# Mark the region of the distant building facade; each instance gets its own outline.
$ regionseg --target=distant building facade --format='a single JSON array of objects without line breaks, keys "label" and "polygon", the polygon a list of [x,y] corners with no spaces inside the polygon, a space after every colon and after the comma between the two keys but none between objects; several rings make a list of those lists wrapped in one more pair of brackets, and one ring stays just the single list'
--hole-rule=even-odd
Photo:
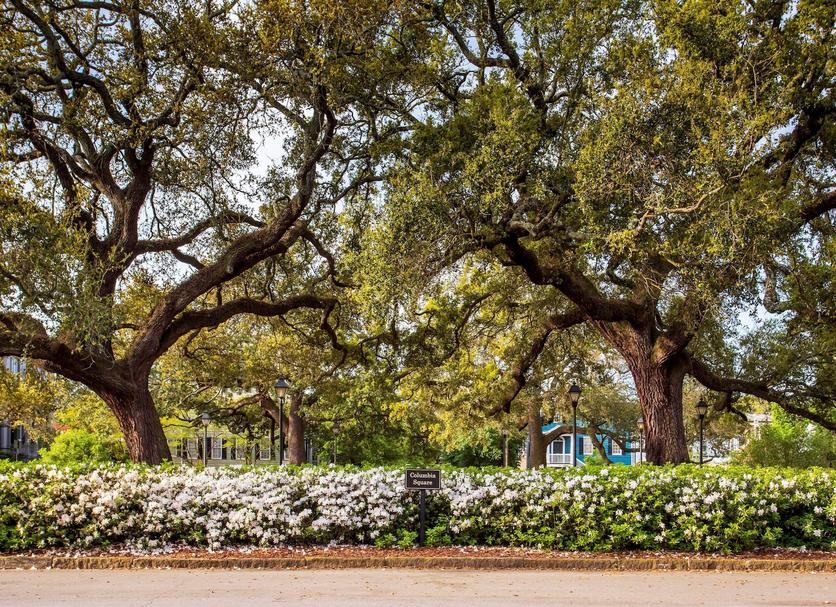
[{"label": "distant building facade", "polygon": [[[577,454],[577,466],[585,465],[586,458],[599,453],[592,438],[584,432],[579,430],[574,446],[571,431],[564,432],[550,439],[546,447],[546,466],[556,468],[573,467],[573,453]],[[704,449],[704,459],[706,464],[721,464],[730,462],[730,454],[743,446],[749,435],[759,436],[762,425],[770,423],[772,417],[768,414],[746,413],[750,428],[745,436],[732,437],[719,441],[706,442]],[[616,464],[633,465],[647,461],[641,437],[635,435],[625,440],[625,450],[608,435],[600,434],[595,436],[602,445],[610,462]],[[526,438],[520,457],[519,464],[520,468],[527,468],[531,457],[529,439]],[[553,422],[542,426],[543,435],[547,435],[562,425],[566,426],[565,422],[559,423]],[[692,454],[699,454],[699,442],[690,445]],[[693,461],[697,461],[698,455],[693,455]],[[579,421],[578,427],[585,426]]]},{"label": "distant building facade", "polygon": [[[41,446],[38,441],[30,438],[24,426],[12,424],[9,420],[2,420],[0,424],[0,458],[21,461],[27,461],[39,457],[38,453]],[[3,356],[2,361],[3,368],[12,373],[23,376],[26,372],[26,361],[14,356]]]},{"label": "distant building facade", "polygon": [[[263,438],[256,441],[249,441],[245,438],[221,431],[209,431],[205,439],[201,430],[192,436],[169,438],[168,442],[173,462],[178,463],[202,463],[204,450],[207,457],[207,466],[271,465],[279,463],[278,444],[278,434],[276,438],[276,444],[272,446],[268,438]],[[316,452],[306,440],[307,462],[316,463]],[[287,461],[287,447],[283,459]]]},{"label": "distant building facade", "polygon": [[[744,413],[749,424],[749,428],[744,435],[731,437],[720,440],[714,439],[706,441],[703,454],[704,462],[711,465],[725,464],[730,462],[732,453],[742,448],[746,443],[749,437],[759,437],[763,426],[770,423],[773,417],[768,413]],[[699,455],[699,441],[691,444],[691,450],[693,461],[698,461]]]},{"label": "distant building facade", "polygon": [[[594,454],[599,455],[594,442],[588,434],[580,431],[576,432],[576,439],[573,445],[571,430],[552,438],[546,445],[546,466],[556,468],[573,467],[573,455],[576,455],[578,467],[584,465],[585,459]],[[639,451],[639,440],[629,440],[625,442],[626,451],[608,435],[600,434],[596,437],[603,447],[610,462],[619,464],[632,465],[644,460],[644,453]],[[521,467],[527,467],[530,459],[530,445],[526,438],[520,463]],[[553,422],[542,427],[543,434],[547,435],[563,424]]]}]

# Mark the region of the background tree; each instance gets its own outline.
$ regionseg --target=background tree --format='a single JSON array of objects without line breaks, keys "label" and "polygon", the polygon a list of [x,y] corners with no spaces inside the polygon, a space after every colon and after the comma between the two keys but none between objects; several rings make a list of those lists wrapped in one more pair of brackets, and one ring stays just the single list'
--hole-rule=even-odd
[{"label": "background tree", "polygon": [[[579,411],[580,430],[610,436],[625,447],[629,436],[636,431],[639,408],[626,380],[622,362],[595,332],[580,325],[553,336],[548,320],[560,314],[547,287],[533,285],[519,274],[503,272],[496,260],[477,255],[464,262],[460,271],[443,280],[400,294],[399,379],[394,385],[394,397],[429,421],[429,440],[456,461],[501,463],[504,433],[510,438],[509,463],[515,464],[525,431],[529,435],[530,460],[536,465],[546,465],[546,444],[564,432],[571,432],[571,409],[566,392],[573,381],[583,384],[585,392]],[[546,436],[542,432],[542,426],[555,418],[562,423]],[[534,340],[540,347],[533,359],[522,363]],[[496,400],[512,402],[507,412]],[[503,375],[514,381],[497,381]],[[540,332],[545,323],[548,330]]]},{"label": "background tree", "polygon": [[65,386],[53,380],[36,367],[28,366],[23,374],[13,373],[0,365],[0,419],[13,426],[24,425],[30,437],[38,440],[49,439],[53,433],[51,419],[61,404]]},{"label": "background tree", "polygon": [[833,468],[836,464],[836,438],[833,433],[821,427],[787,413],[778,407],[772,407],[772,421],[760,427],[757,433],[752,432],[745,446],[733,455],[732,462],[753,466],[773,466],[802,467],[819,466]]},{"label": "background tree", "polygon": [[[395,375],[389,361],[376,358],[365,332],[364,319],[352,311],[351,297],[347,294],[340,307],[339,325],[335,325],[333,335],[321,330],[322,315],[314,312],[299,311],[270,318],[243,316],[232,319],[218,328],[194,333],[159,359],[151,384],[155,400],[163,410],[170,411],[177,425],[193,423],[202,411],[208,411],[214,424],[254,440],[268,436],[276,447],[280,420],[280,409],[273,385],[278,377],[285,377],[291,385],[284,408],[283,422],[287,444],[287,461],[298,465],[307,461],[307,446],[314,445],[320,460],[330,461],[336,445],[338,461],[356,463],[390,463],[409,459],[420,460],[430,451],[419,420],[400,406],[394,395]],[[340,276],[345,276],[344,268],[339,267]]]}]

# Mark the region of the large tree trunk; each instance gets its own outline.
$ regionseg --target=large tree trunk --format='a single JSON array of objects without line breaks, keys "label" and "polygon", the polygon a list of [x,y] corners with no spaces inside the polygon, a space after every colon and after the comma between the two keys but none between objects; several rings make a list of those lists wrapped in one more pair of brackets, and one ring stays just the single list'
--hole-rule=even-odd
[{"label": "large tree trunk", "polygon": [[546,464],[546,444],[542,429],[542,417],[540,414],[538,403],[530,403],[528,411],[529,449],[528,467],[533,468],[544,467]]},{"label": "large tree trunk", "polygon": [[645,449],[647,461],[654,464],[684,463],[689,461],[683,418],[682,397],[685,366],[680,355],[659,358],[659,352],[655,349],[651,330],[632,326],[625,323],[596,323],[596,326],[608,342],[616,348],[625,360],[632,375],[641,407],[645,430]]},{"label": "large tree trunk", "polygon": [[301,394],[291,396],[288,417],[288,460],[290,464],[302,464],[307,463],[307,455],[305,447],[304,425],[304,420],[299,412],[302,400]]},{"label": "large tree trunk", "polygon": [[131,461],[155,465],[172,458],[160,419],[148,387],[148,380],[147,376],[127,385],[119,393],[101,392],[99,394],[112,410],[124,435]]},{"label": "large tree trunk", "polygon": [[689,458],[684,428],[682,402],[682,394],[684,371],[677,364],[660,366],[654,365],[645,365],[632,371],[643,414],[645,430],[645,448],[647,461],[656,464],[689,462]]}]

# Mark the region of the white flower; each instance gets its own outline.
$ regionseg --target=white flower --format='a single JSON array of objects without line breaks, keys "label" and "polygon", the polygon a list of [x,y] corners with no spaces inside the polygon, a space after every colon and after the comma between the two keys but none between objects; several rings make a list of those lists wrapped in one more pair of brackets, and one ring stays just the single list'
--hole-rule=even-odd
[{"label": "white flower", "polygon": [[[218,550],[236,544],[269,546],[315,540],[323,543],[371,542],[390,533],[413,528],[417,521],[416,496],[403,490],[403,471],[382,469],[347,471],[335,468],[275,469],[214,469],[199,471],[186,467],[165,470],[140,467],[108,466],[80,472],[48,466],[31,466],[0,474],[0,492],[5,507],[18,521],[7,541],[26,546],[85,546],[122,542],[147,550],[151,546],[169,547],[174,542],[196,543]],[[559,541],[572,545],[574,528],[598,528],[603,537],[615,538],[615,524],[651,521],[656,529],[650,540],[674,549],[690,549],[703,536],[716,547],[735,544],[724,535],[733,528],[746,533],[762,528],[762,516],[778,512],[778,505],[789,501],[794,509],[834,519],[824,504],[833,493],[836,475],[826,472],[773,481],[761,473],[738,476],[715,469],[693,477],[668,470],[629,470],[605,468],[600,472],[526,470],[492,473],[453,471],[443,473],[443,489],[428,496],[431,512],[441,512],[454,541],[466,532],[468,541],[499,533],[512,537],[545,527],[554,528]],[[640,482],[645,500],[637,513],[633,503]],[[828,534],[827,527],[806,531],[820,538]],[[666,529],[681,530],[685,540],[677,533],[667,540]]]}]

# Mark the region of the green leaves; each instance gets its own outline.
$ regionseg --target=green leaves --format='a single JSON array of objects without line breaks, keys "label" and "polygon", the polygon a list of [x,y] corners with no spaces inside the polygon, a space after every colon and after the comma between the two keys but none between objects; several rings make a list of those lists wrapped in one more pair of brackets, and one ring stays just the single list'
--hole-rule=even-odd
[{"label": "green leaves", "polygon": [[[458,1],[433,5],[430,31],[449,60],[434,64],[436,88],[423,90],[424,80],[412,84],[429,99],[422,112],[413,114],[405,150],[390,174],[383,215],[373,233],[387,267],[395,269],[402,281],[387,280],[387,293],[411,301],[440,300],[439,293],[454,294],[456,278],[466,275],[471,260],[514,282],[522,268],[533,282],[554,287],[539,303],[554,312],[576,305],[592,319],[606,304],[641,302],[652,319],[645,325],[628,318],[640,335],[675,337],[663,358],[672,361],[688,351],[720,360],[732,372],[741,371],[739,317],[746,311],[757,323],[763,315],[749,310],[764,295],[761,268],[778,265],[798,335],[822,335],[822,301],[828,301],[833,272],[820,251],[832,250],[832,219],[825,213],[809,231],[800,217],[832,189],[833,157],[831,123],[833,78],[825,60],[833,14],[816,3],[783,4],[663,0],[631,3],[504,3],[492,13]],[[522,345],[539,322],[528,305],[509,305],[495,320],[514,329]],[[510,340],[497,329],[489,346],[474,338],[470,352],[488,353],[510,366]],[[745,373],[781,390],[791,373],[772,364],[775,374],[747,367]],[[803,366],[808,378],[826,376],[830,364],[820,357]],[[479,397],[462,382],[460,410],[478,410]],[[623,349],[606,325],[600,332],[612,347]],[[452,398],[441,379],[434,394]],[[525,249],[527,256],[511,255],[510,243]],[[826,388],[817,394],[832,405],[833,392]],[[445,373],[457,361],[472,360],[453,356],[444,364]],[[573,287],[575,279],[589,288],[581,295]]]},{"label": "green leaves", "polygon": [[769,423],[759,426],[758,431],[751,436],[743,448],[733,456],[733,460],[738,463],[753,466],[773,466],[778,465],[799,468],[818,466],[828,468],[836,467],[836,437],[834,433],[823,428],[811,425],[786,413],[778,407],[774,406],[770,409],[772,418]]},{"label": "green leaves", "polygon": [[124,445],[118,441],[111,440],[83,429],[70,429],[59,434],[47,449],[42,449],[40,453],[41,460],[46,464],[62,465],[84,463],[97,464],[125,460],[127,456]]}]

